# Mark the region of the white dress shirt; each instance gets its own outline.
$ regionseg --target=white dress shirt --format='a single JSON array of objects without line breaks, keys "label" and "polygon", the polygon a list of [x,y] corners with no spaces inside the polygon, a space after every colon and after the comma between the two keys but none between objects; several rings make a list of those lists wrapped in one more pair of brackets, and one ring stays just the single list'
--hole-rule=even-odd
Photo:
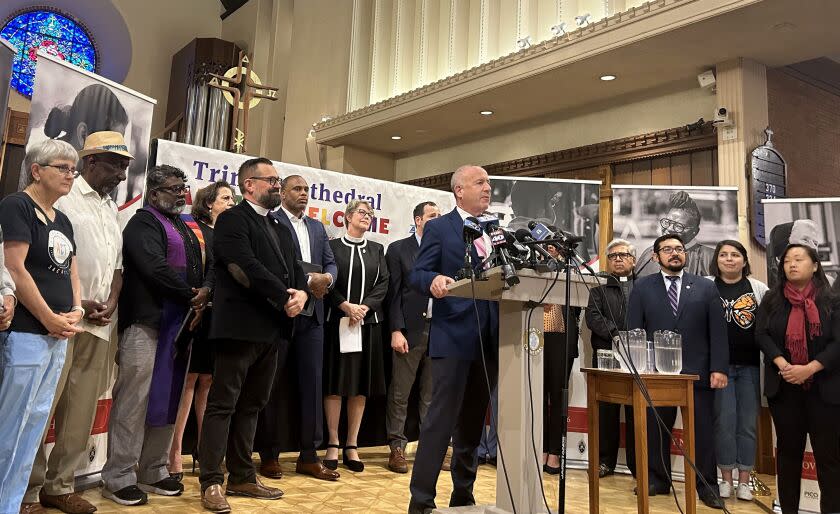
[{"label": "white dress shirt", "polygon": [[[681,286],[684,270],[682,270],[675,276],[679,277],[675,280],[677,291],[677,305],[679,305],[681,294]],[[669,289],[671,284],[671,280],[667,278],[669,275],[664,272],[661,272],[662,278],[664,282],[666,290],[666,294]],[[675,275],[670,275],[671,276]]]},{"label": "white dress shirt", "polygon": [[[432,317],[433,298],[431,296],[428,301],[426,312],[426,319],[431,319]],[[415,237],[419,247],[421,244],[421,237],[415,230]]]},{"label": "white dress shirt", "polygon": [[299,217],[288,211],[285,207],[281,207],[282,211],[289,219],[297,237],[302,258],[303,261],[310,263],[312,262],[311,251],[309,236],[305,221],[302,215]]},{"label": "white dress shirt", "polygon": [[[70,192],[55,203],[56,208],[68,216],[73,226],[76,254],[76,262],[80,283],[80,295],[82,300],[91,300],[104,303],[109,298],[114,272],[122,269],[122,235],[117,217],[117,206],[109,196],[101,197],[81,176],[76,178]],[[117,322],[116,311],[109,326],[97,326],[83,319],[78,326],[99,338],[109,342],[112,329]]]},{"label": "white dress shirt", "polygon": [[267,216],[269,212],[269,209],[267,209],[254,203],[249,200],[245,200],[255,211],[255,212],[261,216]]}]

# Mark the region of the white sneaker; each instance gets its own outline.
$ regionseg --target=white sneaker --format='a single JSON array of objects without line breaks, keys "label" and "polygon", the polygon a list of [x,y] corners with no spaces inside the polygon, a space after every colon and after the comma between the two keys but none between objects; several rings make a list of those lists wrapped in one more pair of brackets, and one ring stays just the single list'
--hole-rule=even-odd
[{"label": "white sneaker", "polygon": [[724,481],[719,484],[719,494],[721,498],[730,498],[731,496],[733,484],[729,482]]},{"label": "white sneaker", "polygon": [[739,483],[737,490],[736,495],[739,500],[752,501],[754,497],[751,491],[749,483]]}]

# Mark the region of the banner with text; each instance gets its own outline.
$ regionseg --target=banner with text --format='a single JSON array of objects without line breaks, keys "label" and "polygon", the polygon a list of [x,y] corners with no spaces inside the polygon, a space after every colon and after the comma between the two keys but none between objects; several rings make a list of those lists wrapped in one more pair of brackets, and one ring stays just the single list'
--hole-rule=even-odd
[{"label": "banner with text", "polygon": [[[414,231],[413,210],[416,205],[424,201],[433,201],[440,207],[442,214],[454,208],[454,198],[451,193],[353,175],[279,162],[273,162],[282,178],[295,174],[303,177],[310,186],[309,203],[305,214],[323,223],[330,238],[340,237],[344,232],[344,209],[349,200],[364,199],[369,201],[376,217],[371,223],[369,238],[387,246],[390,242],[409,236]],[[234,186],[235,194],[240,195],[236,185],[238,168],[249,156],[157,139],[153,149],[155,165],[166,164],[180,168],[187,174],[192,197],[198,189],[223,179]]]}]

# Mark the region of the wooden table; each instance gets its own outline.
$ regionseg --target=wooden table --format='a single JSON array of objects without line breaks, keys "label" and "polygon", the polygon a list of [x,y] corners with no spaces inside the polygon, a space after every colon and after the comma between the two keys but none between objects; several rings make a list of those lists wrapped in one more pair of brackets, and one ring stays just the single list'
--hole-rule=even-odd
[{"label": "wooden table", "polygon": [[[634,412],[636,467],[638,513],[649,514],[648,483],[647,404],[638,385],[629,373],[620,371],[583,368],[582,372],[586,374],[587,386],[589,482],[589,513],[599,514],[599,401],[633,406]],[[700,378],[696,375],[641,374],[641,378],[647,389],[654,405],[658,407],[679,407],[682,414],[685,455],[693,461],[695,456],[694,439],[694,417],[693,382]],[[695,474],[691,466],[685,466],[685,501],[687,514],[696,514],[696,493]]]}]

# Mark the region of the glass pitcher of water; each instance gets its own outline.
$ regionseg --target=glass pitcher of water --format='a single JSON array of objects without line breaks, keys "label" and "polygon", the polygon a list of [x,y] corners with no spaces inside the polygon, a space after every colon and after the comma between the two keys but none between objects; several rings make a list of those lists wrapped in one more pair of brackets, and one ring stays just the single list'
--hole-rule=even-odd
[{"label": "glass pitcher of water", "polygon": [[677,333],[669,331],[656,332],[660,335],[654,339],[656,368],[660,373],[671,374],[679,374],[682,369],[682,352],[681,335]]},{"label": "glass pitcher of water", "polygon": [[628,348],[629,337],[627,331],[619,331],[619,341],[613,340],[612,343],[612,347],[615,358],[618,362],[618,369],[624,372],[628,372],[629,370],[628,364],[630,359]]},{"label": "glass pitcher of water", "polygon": [[642,329],[634,329],[628,332],[629,348],[630,357],[633,364],[637,371],[641,373],[654,370],[647,370],[647,340],[646,331]]}]

